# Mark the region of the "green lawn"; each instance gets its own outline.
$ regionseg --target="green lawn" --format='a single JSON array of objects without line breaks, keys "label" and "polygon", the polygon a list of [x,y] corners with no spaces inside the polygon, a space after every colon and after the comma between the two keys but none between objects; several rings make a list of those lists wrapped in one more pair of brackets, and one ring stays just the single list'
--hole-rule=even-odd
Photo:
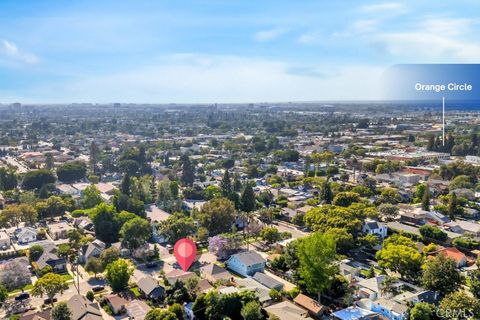
[{"label": "green lawn", "polygon": [[[9,297],[12,296],[16,295],[21,292],[23,291],[20,288],[18,289],[13,290],[8,293]],[[24,292],[29,291],[33,288],[33,284],[29,284],[25,286],[22,288]]]},{"label": "green lawn", "polygon": [[65,274],[60,275],[64,278],[64,280],[68,282],[73,282],[74,280],[73,276],[71,274],[67,273]]},{"label": "green lawn", "polygon": [[135,287],[130,289],[131,291],[135,296],[136,297],[140,297],[141,295],[140,291],[139,291],[138,287]]}]

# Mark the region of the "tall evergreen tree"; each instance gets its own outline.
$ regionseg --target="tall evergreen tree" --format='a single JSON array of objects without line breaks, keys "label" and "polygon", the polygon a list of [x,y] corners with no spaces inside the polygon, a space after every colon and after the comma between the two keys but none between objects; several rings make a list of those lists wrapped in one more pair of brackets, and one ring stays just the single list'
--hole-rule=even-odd
[{"label": "tall evergreen tree", "polygon": [[99,160],[100,151],[95,141],[92,141],[91,145],[90,143],[90,164],[92,169],[94,173],[97,171],[97,164]]},{"label": "tall evergreen tree", "polygon": [[421,201],[422,209],[422,210],[429,211],[430,209],[430,192],[429,187],[430,186],[426,185],[422,198],[422,203]]},{"label": "tall evergreen tree", "polygon": [[240,180],[240,177],[238,173],[235,173],[234,175],[233,186],[233,190],[236,192],[240,192],[241,190],[242,184]]},{"label": "tall evergreen tree", "polygon": [[448,205],[448,209],[447,209],[449,217],[451,220],[455,220],[455,218],[457,211],[457,207],[458,203],[456,194],[454,193],[456,192],[452,192],[449,199]]},{"label": "tall evergreen tree", "polygon": [[254,210],[255,210],[256,203],[255,196],[252,186],[248,183],[247,183],[242,193],[241,198],[241,209],[246,212],[250,212]]},{"label": "tall evergreen tree", "polygon": [[183,185],[192,187],[195,177],[194,167],[190,159],[187,155],[182,155],[180,159],[182,164],[182,172],[181,181]]},{"label": "tall evergreen tree", "polygon": [[231,195],[233,191],[230,175],[228,169],[225,169],[225,172],[220,186],[221,188],[222,196],[225,197],[230,198]]},{"label": "tall evergreen tree", "polygon": [[149,189],[150,189],[150,192],[152,203],[154,203],[156,202],[157,192],[156,187],[156,183],[155,176],[152,176]]},{"label": "tall evergreen tree", "polygon": [[324,182],[320,191],[320,199],[326,203],[330,205],[333,199],[333,192],[332,192],[330,184],[329,179],[325,179],[327,180]]},{"label": "tall evergreen tree", "polygon": [[429,151],[433,151],[435,147],[435,137],[432,135],[430,135],[428,141],[427,146],[427,150]]},{"label": "tall evergreen tree", "polygon": [[45,162],[45,166],[48,170],[52,170],[54,167],[54,161],[52,153],[51,154],[50,152],[46,154]]},{"label": "tall evergreen tree", "polygon": [[124,176],[121,183],[121,192],[126,195],[128,195],[130,194],[131,184],[131,180],[130,176],[128,172],[127,171],[124,175]]}]

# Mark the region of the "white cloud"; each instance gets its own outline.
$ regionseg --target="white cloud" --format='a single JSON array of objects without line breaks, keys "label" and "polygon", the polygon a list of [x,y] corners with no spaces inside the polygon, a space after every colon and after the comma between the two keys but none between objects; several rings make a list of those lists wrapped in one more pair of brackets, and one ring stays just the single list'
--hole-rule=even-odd
[{"label": "white cloud", "polygon": [[445,36],[445,35],[452,36],[462,34],[468,32],[473,23],[473,21],[469,19],[459,18],[429,18],[421,23],[422,30],[425,30],[429,32],[434,33]]},{"label": "white cloud", "polygon": [[453,37],[439,35],[435,33],[427,32],[406,32],[402,33],[389,33],[379,34],[375,36],[375,41],[382,48],[391,54],[396,56],[413,58],[417,61],[428,59],[428,62],[433,62],[432,59],[436,62],[479,62],[480,58],[480,44],[477,42],[463,41]]},{"label": "white cloud", "polygon": [[309,66],[307,70],[281,61],[233,56],[224,56],[188,54],[164,57],[158,63],[108,75],[92,75],[83,79],[50,86],[46,84],[29,95],[37,101],[56,101],[69,102],[76,101],[109,102],[115,101],[132,102],[167,103],[171,102],[184,103],[291,101],[379,99],[378,84],[383,68],[377,66],[359,65],[345,65],[337,67],[319,65]]},{"label": "white cloud", "polygon": [[394,2],[387,2],[385,3],[379,3],[368,5],[363,6],[359,9],[363,12],[368,13],[383,13],[387,12],[390,13],[395,10],[395,13],[405,12],[406,8],[402,3]]},{"label": "white cloud", "polygon": [[321,35],[319,33],[307,32],[308,33],[301,34],[297,39],[297,41],[298,43],[307,45],[316,44],[320,43],[321,39]]},{"label": "white cloud", "polygon": [[7,57],[23,63],[32,64],[36,64],[39,60],[37,56],[33,54],[19,49],[16,44],[10,41],[4,40],[2,40],[0,44],[0,54],[2,54]]},{"label": "white cloud", "polygon": [[379,21],[375,19],[362,19],[354,22],[352,26],[352,30],[356,33],[361,33],[374,31],[379,23]]},{"label": "white cloud", "polygon": [[287,30],[282,28],[275,28],[273,29],[265,30],[255,33],[254,38],[256,41],[260,42],[264,42],[273,40],[279,37],[287,32]]},{"label": "white cloud", "polygon": [[343,37],[350,37],[359,35],[367,33],[371,33],[377,30],[377,26],[382,22],[378,19],[360,19],[355,21],[344,31],[337,32],[333,33],[333,36],[342,38]]}]

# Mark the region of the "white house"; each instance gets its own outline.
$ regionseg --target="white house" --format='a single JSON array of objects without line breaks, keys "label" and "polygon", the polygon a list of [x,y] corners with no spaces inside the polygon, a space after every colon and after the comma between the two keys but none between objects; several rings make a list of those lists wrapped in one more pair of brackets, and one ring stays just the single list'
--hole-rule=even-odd
[{"label": "white house", "polygon": [[89,259],[93,257],[97,258],[100,257],[101,253],[106,247],[105,243],[100,240],[97,239],[92,242],[83,246],[80,251],[79,257],[81,263],[86,263]]},{"label": "white house", "polygon": [[257,272],[263,272],[265,268],[266,261],[260,254],[255,251],[248,251],[246,252],[242,252],[231,256],[226,263],[227,267],[231,270],[241,275],[246,277],[251,276]]},{"label": "white house", "polygon": [[366,234],[372,234],[377,236],[383,239],[387,236],[388,229],[386,225],[386,224],[374,220],[368,219],[366,219],[362,231]]},{"label": "white house", "polygon": [[19,244],[25,244],[36,241],[38,232],[37,230],[31,227],[24,227],[16,231],[15,236]]}]

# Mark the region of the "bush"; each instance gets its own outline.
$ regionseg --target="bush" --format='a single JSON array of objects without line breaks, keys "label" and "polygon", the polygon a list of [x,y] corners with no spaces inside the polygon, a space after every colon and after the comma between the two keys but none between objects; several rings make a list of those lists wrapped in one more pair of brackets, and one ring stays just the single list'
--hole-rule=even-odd
[{"label": "bush", "polygon": [[456,247],[461,247],[469,249],[479,249],[480,247],[480,241],[478,241],[474,239],[467,237],[463,236],[461,237],[455,238],[452,242],[452,244]]},{"label": "bush", "polygon": [[78,209],[76,210],[74,210],[71,214],[71,215],[73,218],[77,218],[82,216],[86,216],[87,214],[88,213],[84,210]]},{"label": "bush", "polygon": [[448,237],[447,233],[444,232],[438,228],[430,225],[424,225],[419,228],[420,234],[424,237],[444,242],[446,241]]},{"label": "bush", "polygon": [[91,301],[95,300],[94,299],[94,295],[93,291],[88,291],[86,294],[86,298]]},{"label": "bush", "polygon": [[269,294],[269,295],[272,299],[272,300],[276,301],[280,301],[282,297],[281,293],[278,290],[274,289],[270,289]]},{"label": "bush", "polygon": [[296,287],[287,292],[291,299],[295,299],[298,295],[299,293],[300,295],[300,290]]}]

